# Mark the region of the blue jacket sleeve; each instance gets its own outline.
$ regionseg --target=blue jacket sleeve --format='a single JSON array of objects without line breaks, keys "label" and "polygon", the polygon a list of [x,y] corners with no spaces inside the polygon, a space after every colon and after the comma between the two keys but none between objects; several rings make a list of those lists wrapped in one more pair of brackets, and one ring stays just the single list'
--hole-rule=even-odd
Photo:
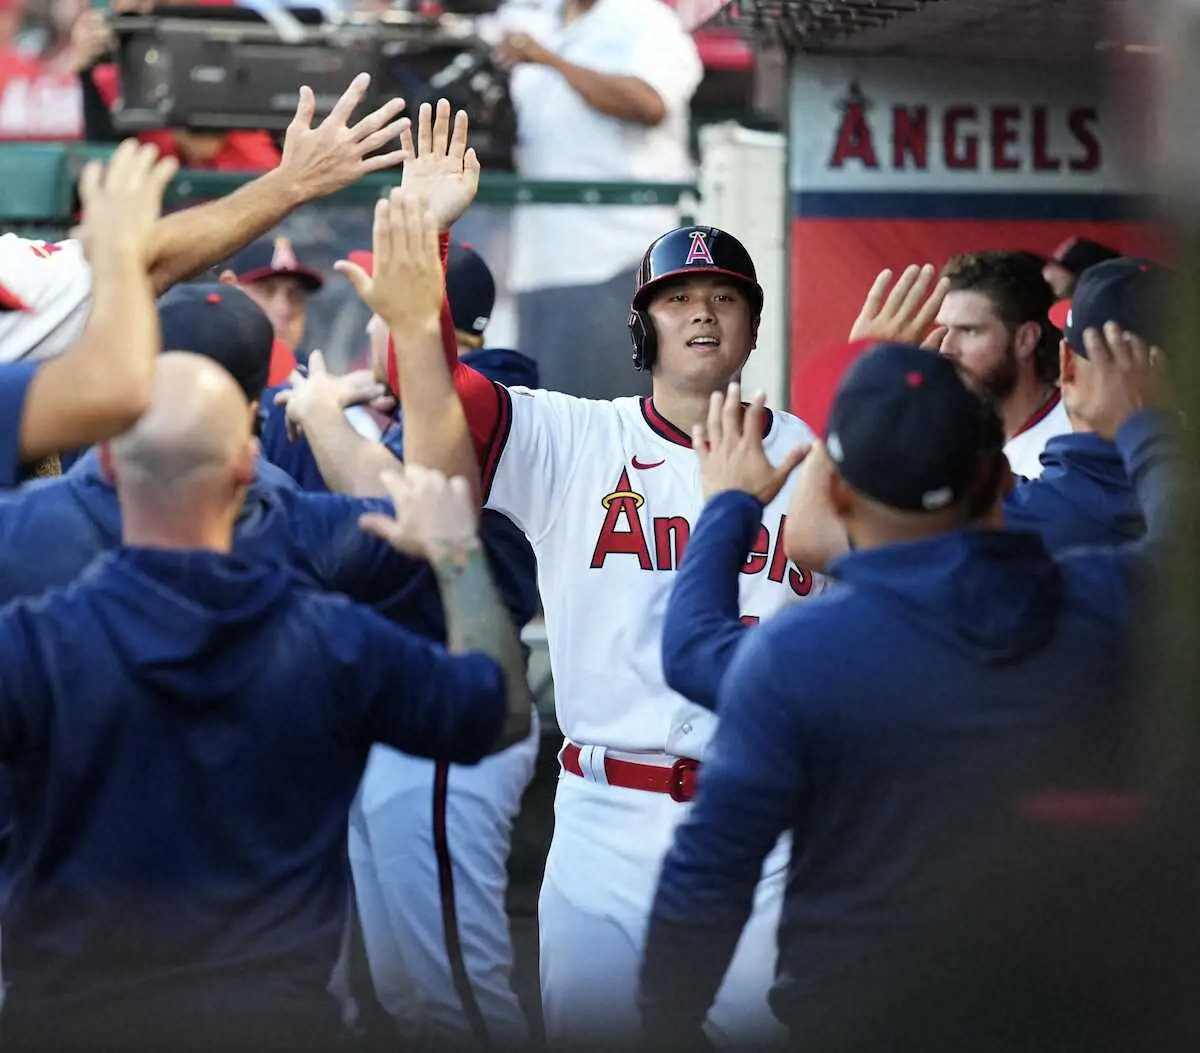
[{"label": "blue jacket sleeve", "polygon": [[1165,414],[1157,411],[1143,411],[1130,416],[1114,438],[1134,485],[1147,527],[1144,537],[1126,548],[1154,559],[1173,530],[1179,500],[1180,452]]},{"label": "blue jacket sleeve", "polygon": [[390,545],[364,532],[357,524],[361,515],[371,512],[392,513],[391,502],[379,499],[356,498],[338,494],[297,491],[293,497],[292,517],[313,573],[323,587],[375,608],[381,613],[403,623],[406,603],[416,592],[437,588],[431,573],[424,563],[395,551]]},{"label": "blue jacket sleeve", "polygon": [[722,678],[746,627],[740,620],[739,572],[760,528],[763,505],[751,495],[737,490],[716,494],[701,512],[691,536],[667,606],[662,639],[662,660],[666,684],[694,703],[714,711]]},{"label": "blue jacket sleeve", "polygon": [[452,763],[473,764],[486,755],[501,735],[507,715],[506,689],[501,669],[493,659],[481,653],[451,654],[445,648],[389,622],[369,609],[343,601],[313,596],[327,603],[326,638],[333,657],[331,689],[354,704],[360,730],[373,742],[381,742],[408,754]]},{"label": "blue jacket sleeve", "polygon": [[652,911],[642,969],[640,1001],[645,1025],[653,1039],[665,1041],[696,1033],[721,983],[749,914],[764,860],[784,830],[795,826],[805,787],[798,689],[794,660],[800,634],[790,627],[794,619],[784,615],[746,636],[720,691],[720,722],[708,754],[698,773],[698,795],[690,814],[678,830],[662,870]]},{"label": "blue jacket sleeve", "polygon": [[38,367],[39,362],[24,362],[0,365],[0,488],[13,488],[21,481],[22,459],[20,445],[20,435],[25,398],[29,384]]}]

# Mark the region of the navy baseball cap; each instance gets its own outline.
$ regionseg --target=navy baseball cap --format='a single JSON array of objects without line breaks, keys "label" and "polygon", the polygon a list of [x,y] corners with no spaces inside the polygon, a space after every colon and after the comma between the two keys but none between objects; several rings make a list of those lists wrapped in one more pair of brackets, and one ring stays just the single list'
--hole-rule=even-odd
[{"label": "navy baseball cap", "polygon": [[[495,281],[489,267],[479,254],[467,243],[451,243],[448,253],[446,272],[446,292],[455,329],[461,332],[482,336],[490,320],[496,297]],[[349,254],[348,259],[362,268],[369,274],[373,272],[373,256],[370,251],[358,250]]]},{"label": "navy baseball cap", "polygon": [[1055,249],[1051,260],[1078,277],[1091,267],[1120,256],[1119,252],[1097,242],[1074,237],[1066,240]]},{"label": "navy baseball cap", "polygon": [[908,344],[876,343],[853,363],[840,383],[828,418],[826,448],[844,480],[863,494],[895,510],[929,512],[950,507],[969,497],[993,472],[1004,441],[1003,425],[991,401],[971,389],[952,360]]},{"label": "navy baseball cap", "polygon": [[205,356],[219,363],[232,375],[250,402],[259,399],[267,382],[274,341],[274,328],[265,313],[247,294],[235,286],[224,283],[196,283],[176,286],[158,301],[158,314],[164,351],[185,351]]},{"label": "navy baseball cap", "polygon": [[456,330],[482,336],[489,322],[495,303],[496,291],[492,272],[481,256],[465,243],[452,243],[449,249],[446,275],[447,295]]},{"label": "navy baseball cap", "polygon": [[324,284],[324,278],[319,271],[300,263],[289,239],[282,236],[258,240],[245,247],[224,264],[222,269],[232,270],[238,281],[244,283],[282,276],[296,278],[310,293],[320,290]]},{"label": "navy baseball cap", "polygon": [[1082,334],[1089,328],[1101,329],[1111,321],[1152,344],[1162,346],[1166,343],[1169,273],[1155,263],[1141,258],[1121,257],[1091,267],[1081,276],[1071,299],[1057,302],[1050,312],[1050,319],[1062,332],[1068,344],[1077,354],[1087,357]]}]

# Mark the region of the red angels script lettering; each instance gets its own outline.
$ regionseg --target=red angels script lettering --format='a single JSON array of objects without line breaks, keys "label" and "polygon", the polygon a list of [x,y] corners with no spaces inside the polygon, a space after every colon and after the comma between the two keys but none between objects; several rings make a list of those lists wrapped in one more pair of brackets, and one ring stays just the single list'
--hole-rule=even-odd
[{"label": "red angels script lettering", "polygon": [[706,231],[695,230],[690,233],[690,246],[685,262],[685,266],[700,262],[712,266],[714,262],[706,240]]},{"label": "red angels script lettering", "polygon": [[806,596],[811,593],[813,586],[813,578],[811,572],[795,566],[788,561],[784,548],[787,516],[781,516],[768,576],[771,581],[782,584],[786,572],[788,583],[793,592],[798,596]]},{"label": "red angels script lettering", "polygon": [[601,569],[609,555],[623,554],[636,556],[641,569],[649,571],[653,568],[645,534],[637,511],[644,503],[644,496],[632,490],[627,469],[623,468],[614,490],[601,499],[605,514],[590,564],[591,569]]},{"label": "red angels script lettering", "polygon": [[690,535],[690,525],[687,519],[681,516],[672,517],[654,517],[653,524],[656,565],[658,570],[671,570],[679,567]]},{"label": "red angels script lettering", "polygon": [[760,526],[756,539],[741,568],[741,573],[751,575],[762,573],[767,567],[771,541],[769,532],[765,526]]},{"label": "red angels script lettering", "polygon": [[865,167],[873,170],[878,168],[878,161],[870,126],[866,119],[866,101],[857,83],[853,83],[845,100],[841,102],[842,119],[836,135],[835,145],[828,167],[838,169],[844,167],[847,161],[857,159]]}]

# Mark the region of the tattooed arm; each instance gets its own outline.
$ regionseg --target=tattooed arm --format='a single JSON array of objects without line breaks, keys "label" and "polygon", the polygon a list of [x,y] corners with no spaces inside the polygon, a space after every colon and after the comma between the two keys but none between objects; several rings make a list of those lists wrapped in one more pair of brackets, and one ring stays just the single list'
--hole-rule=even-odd
[{"label": "tattooed arm", "polygon": [[525,673],[524,658],[517,630],[495,586],[478,534],[478,513],[468,481],[460,477],[449,480],[439,472],[409,465],[400,472],[383,472],[381,479],[392,500],[396,515],[368,514],[359,521],[364,530],[390,543],[397,550],[428,561],[437,580],[446,619],[448,650],[454,655],[486,656],[498,667],[503,683],[506,708],[503,730],[490,752],[496,752],[524,738],[530,733],[532,699]]},{"label": "tattooed arm", "polygon": [[446,619],[448,649],[453,653],[482,653],[491,657],[500,667],[506,687],[507,713],[503,731],[492,752],[496,752],[524,739],[531,731],[532,697],[526,676],[524,656],[513,620],[501,599],[493,579],[481,543],[476,539],[472,547],[446,551],[431,559],[441,595]]}]

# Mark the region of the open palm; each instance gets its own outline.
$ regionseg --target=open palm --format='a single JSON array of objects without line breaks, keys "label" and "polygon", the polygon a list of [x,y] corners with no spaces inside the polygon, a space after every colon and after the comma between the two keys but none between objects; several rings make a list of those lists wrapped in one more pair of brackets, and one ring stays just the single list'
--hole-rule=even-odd
[{"label": "open palm", "polygon": [[411,127],[401,132],[401,143],[405,156],[401,188],[405,196],[419,198],[426,203],[444,233],[463,215],[476,196],[479,181],[480,167],[475,151],[467,147],[468,117],[465,111],[457,111],[451,128],[451,105],[446,99],[440,99],[435,109],[426,102],[419,110],[416,145],[414,150]]}]

